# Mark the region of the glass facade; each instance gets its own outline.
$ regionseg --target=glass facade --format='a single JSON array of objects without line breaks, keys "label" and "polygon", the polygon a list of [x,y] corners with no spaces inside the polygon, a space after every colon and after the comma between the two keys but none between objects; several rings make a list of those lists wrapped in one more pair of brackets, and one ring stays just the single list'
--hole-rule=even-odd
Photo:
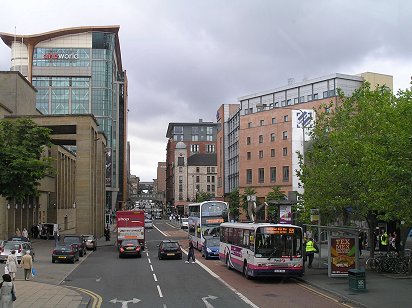
[{"label": "glass facade", "polygon": [[[123,82],[123,72],[119,72],[115,58],[115,33],[92,32],[91,41],[92,48],[50,48],[42,47],[34,49],[33,60],[33,69],[41,72],[36,76],[34,72],[32,79],[33,86],[37,88],[36,101],[36,108],[44,114],[93,114],[97,120],[100,129],[107,137],[107,147],[111,155],[111,163],[112,169],[107,173],[106,186],[117,187],[118,183],[116,176],[118,172],[116,163],[118,152],[116,147],[118,143],[116,139],[116,127],[119,123],[116,118],[119,108],[119,94],[117,81]],[[47,76],[47,67],[62,67],[66,73],[56,75],[55,69],[50,69],[50,76]]]}]

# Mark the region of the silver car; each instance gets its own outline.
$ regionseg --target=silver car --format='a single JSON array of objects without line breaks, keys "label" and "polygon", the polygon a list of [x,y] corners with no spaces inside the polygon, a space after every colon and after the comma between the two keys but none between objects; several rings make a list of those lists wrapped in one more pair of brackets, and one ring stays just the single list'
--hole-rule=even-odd
[{"label": "silver car", "polygon": [[13,250],[15,250],[15,254],[17,258],[18,262],[20,262],[23,255],[24,256],[25,255],[27,250],[30,250],[30,253],[34,261],[35,254],[34,250],[32,246],[29,242],[21,242],[7,241],[4,246],[1,252],[0,257],[0,262],[5,262]]}]

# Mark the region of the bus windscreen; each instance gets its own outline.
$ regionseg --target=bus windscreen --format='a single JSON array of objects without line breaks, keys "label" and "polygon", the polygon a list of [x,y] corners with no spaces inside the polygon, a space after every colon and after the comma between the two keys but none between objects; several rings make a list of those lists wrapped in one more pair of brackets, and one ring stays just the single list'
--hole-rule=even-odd
[{"label": "bus windscreen", "polygon": [[263,227],[257,229],[256,233],[255,244],[255,256],[265,258],[278,258],[283,257],[302,256],[301,246],[302,247],[301,239],[302,237],[300,229],[291,227]]}]

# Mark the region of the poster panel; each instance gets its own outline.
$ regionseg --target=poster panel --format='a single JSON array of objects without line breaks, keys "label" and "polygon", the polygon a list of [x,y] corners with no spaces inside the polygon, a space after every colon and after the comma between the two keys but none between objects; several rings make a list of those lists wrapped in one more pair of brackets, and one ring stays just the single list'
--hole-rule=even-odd
[{"label": "poster panel", "polygon": [[330,237],[330,252],[329,265],[331,272],[331,277],[336,276],[348,276],[348,270],[356,268],[356,246],[355,237]]},{"label": "poster panel", "polygon": [[288,224],[292,222],[292,212],[291,205],[280,205],[279,208],[280,218],[279,222],[282,223],[288,223]]}]

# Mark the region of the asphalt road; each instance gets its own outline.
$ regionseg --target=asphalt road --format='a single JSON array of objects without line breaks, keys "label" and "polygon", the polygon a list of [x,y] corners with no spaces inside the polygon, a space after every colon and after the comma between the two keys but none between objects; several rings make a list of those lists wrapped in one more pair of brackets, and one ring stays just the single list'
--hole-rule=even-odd
[{"label": "asphalt road", "polygon": [[204,307],[208,308],[229,307],[302,307],[347,307],[331,296],[293,279],[287,280],[275,278],[268,279],[246,280],[241,273],[233,270],[228,270],[223,263],[218,260],[206,260],[202,258],[200,252],[196,252],[197,264],[185,264],[186,255],[183,255],[183,260],[157,260],[157,244],[163,239],[178,239],[185,250],[188,245],[187,233],[173,226],[167,221],[157,220],[153,229],[147,231],[146,240],[147,247],[141,258],[125,258],[119,259],[116,247],[99,240],[97,252],[88,251],[87,255],[74,264],[51,263],[51,253],[54,241],[36,240],[33,245],[37,248],[35,266],[39,273],[35,280],[41,282],[64,285],[79,288],[84,292],[88,292],[101,299],[101,307],[161,307],[166,308],[179,307]]}]

